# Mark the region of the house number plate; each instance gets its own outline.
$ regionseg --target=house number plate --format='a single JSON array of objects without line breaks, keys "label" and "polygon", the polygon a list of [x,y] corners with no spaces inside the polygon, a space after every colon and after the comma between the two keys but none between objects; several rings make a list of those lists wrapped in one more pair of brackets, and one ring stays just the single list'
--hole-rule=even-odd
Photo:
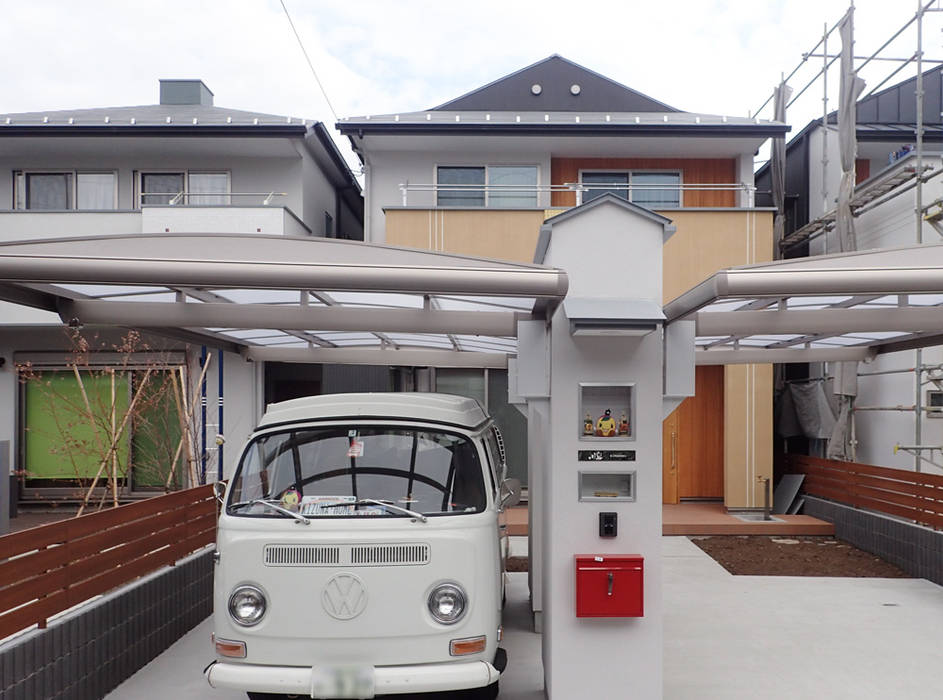
[{"label": "house number plate", "polygon": [[583,462],[621,461],[635,461],[635,450],[578,450],[578,461]]}]

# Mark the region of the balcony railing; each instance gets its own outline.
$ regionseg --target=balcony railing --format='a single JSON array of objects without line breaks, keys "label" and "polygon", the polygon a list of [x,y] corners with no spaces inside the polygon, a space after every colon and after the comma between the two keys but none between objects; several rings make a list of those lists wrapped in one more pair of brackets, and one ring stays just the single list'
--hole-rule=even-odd
[{"label": "balcony railing", "polygon": [[[231,204],[231,197],[262,197],[262,205],[270,205],[275,197],[285,197],[288,193],[280,192],[249,192],[203,193],[181,192],[146,192],[140,194],[140,201],[144,203],[147,197],[167,197],[167,205],[175,206],[181,204],[188,205],[193,204],[215,206],[226,206]],[[199,201],[202,197],[203,201]]]},{"label": "balcony railing", "polygon": [[585,192],[618,190],[623,191],[630,200],[633,192],[652,191],[678,193],[678,201],[683,202],[683,193],[689,191],[715,191],[739,193],[745,195],[746,202],[744,206],[751,208],[755,206],[755,186],[747,183],[701,183],[659,184],[595,183],[590,184],[578,183],[567,183],[555,185],[503,185],[415,183],[399,183],[403,207],[409,206],[409,193],[428,192],[437,194],[443,192],[481,194],[487,199],[490,195],[517,196],[515,197],[534,196],[535,208],[539,207],[539,198],[542,193],[571,192],[575,193],[577,207],[582,204]]}]

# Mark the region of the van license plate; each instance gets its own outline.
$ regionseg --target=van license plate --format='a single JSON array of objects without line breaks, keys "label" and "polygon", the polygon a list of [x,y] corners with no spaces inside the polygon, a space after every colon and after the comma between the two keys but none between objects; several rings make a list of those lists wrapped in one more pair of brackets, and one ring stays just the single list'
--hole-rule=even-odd
[{"label": "van license plate", "polygon": [[312,686],[316,697],[331,698],[373,698],[375,694],[375,679],[373,666],[345,666],[313,667],[312,672]]}]

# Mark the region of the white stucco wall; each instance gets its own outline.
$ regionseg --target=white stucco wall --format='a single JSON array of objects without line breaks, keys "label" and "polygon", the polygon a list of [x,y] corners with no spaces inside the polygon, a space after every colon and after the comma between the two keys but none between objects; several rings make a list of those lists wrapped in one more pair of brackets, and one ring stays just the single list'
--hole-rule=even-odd
[{"label": "white stucco wall", "polygon": [[[658,330],[640,338],[610,337],[572,337],[562,305],[556,312],[551,330],[551,381],[548,467],[543,482],[544,569],[543,574],[544,670],[550,698],[614,697],[629,688],[632,697],[652,699],[662,696],[661,503],[662,333]],[[571,297],[661,299],[662,225],[612,203],[604,203],[554,225],[545,263],[567,269]],[[638,554],[644,556],[644,618],[577,618],[575,614],[576,583],[575,554],[601,555]],[[579,449],[602,449],[603,444],[580,440],[579,383],[632,383],[635,394],[634,440],[614,439],[605,449],[633,449],[637,455],[634,462],[578,462]],[[636,471],[636,501],[579,502],[578,471]],[[598,536],[598,512],[611,510],[618,514],[618,536],[605,540]],[[586,669],[605,669],[596,674]]]}]

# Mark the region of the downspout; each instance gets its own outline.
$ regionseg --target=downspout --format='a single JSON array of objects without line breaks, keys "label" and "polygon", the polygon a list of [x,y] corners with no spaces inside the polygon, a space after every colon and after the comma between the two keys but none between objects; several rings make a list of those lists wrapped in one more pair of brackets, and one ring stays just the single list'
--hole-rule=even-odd
[{"label": "downspout", "polygon": [[217,479],[222,481],[224,471],[223,467],[224,445],[224,370],[224,355],[222,349],[218,349],[218,403],[217,450]]},{"label": "downspout", "polygon": [[[201,457],[201,483],[205,483],[206,468],[207,464],[206,443],[206,428],[207,410],[206,383],[205,372],[201,382],[201,447],[200,451]],[[200,365],[201,369],[206,366],[207,356],[207,346],[201,346]]]}]

